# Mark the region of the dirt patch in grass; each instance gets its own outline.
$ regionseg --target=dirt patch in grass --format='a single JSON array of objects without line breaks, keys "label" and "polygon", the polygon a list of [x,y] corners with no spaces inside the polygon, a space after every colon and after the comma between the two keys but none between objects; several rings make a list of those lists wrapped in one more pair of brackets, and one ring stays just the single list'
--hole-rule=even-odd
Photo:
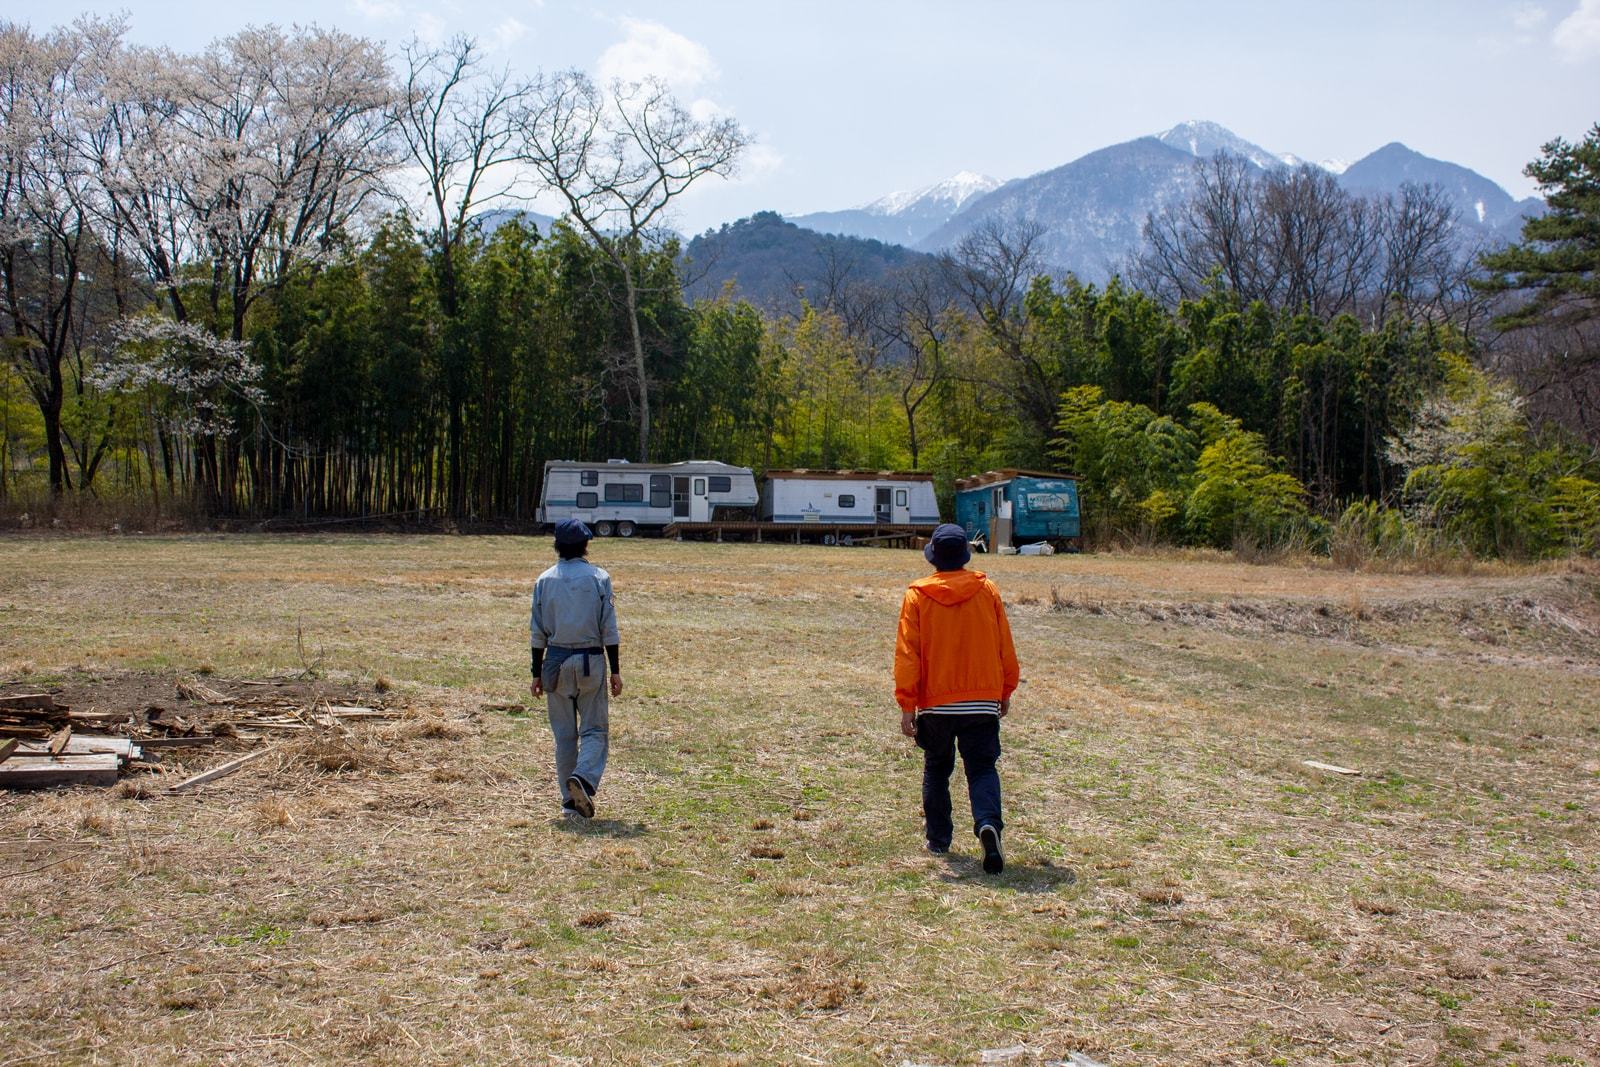
[{"label": "dirt patch in grass", "polygon": [[1465,643],[1484,649],[1503,648],[1569,660],[1582,670],[1600,671],[1600,579],[1567,575],[1535,581],[1527,591],[1480,597],[1421,597],[1369,600],[1355,592],[1343,598],[1161,600],[1108,598],[1052,586],[1047,609],[1055,613],[1139,622],[1164,623],[1250,636],[1285,635],[1348,641],[1359,645],[1422,648],[1436,645]]},{"label": "dirt patch in grass", "polygon": [[169,726],[179,719],[194,725],[198,733],[210,733],[216,724],[239,718],[243,708],[271,706],[308,709],[325,704],[385,707],[394,702],[373,686],[344,681],[297,677],[260,679],[220,678],[206,671],[186,674],[117,671],[99,672],[83,667],[70,667],[60,670],[37,670],[0,680],[0,696],[28,692],[45,692],[77,712],[127,716],[119,732],[171,732],[162,727],[163,719]]}]

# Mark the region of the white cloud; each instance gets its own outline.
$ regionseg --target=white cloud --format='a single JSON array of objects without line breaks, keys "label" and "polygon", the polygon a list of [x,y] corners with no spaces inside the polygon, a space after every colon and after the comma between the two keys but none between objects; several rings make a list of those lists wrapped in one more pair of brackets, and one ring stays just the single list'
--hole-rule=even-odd
[{"label": "white cloud", "polygon": [[686,106],[690,114],[696,121],[707,122],[731,116],[727,110],[711,99],[702,97],[694,100]]},{"label": "white cloud", "polygon": [[492,31],[493,48],[497,50],[505,50],[510,48],[525,37],[528,32],[528,27],[513,16],[509,16]]},{"label": "white cloud", "polygon": [[393,0],[352,0],[350,7],[358,14],[368,19],[379,20],[386,20],[397,19],[403,15],[403,8]]},{"label": "white cloud", "polygon": [[1525,1],[1512,10],[1512,23],[1519,32],[1526,33],[1536,30],[1548,20],[1548,11],[1543,7],[1537,4]]},{"label": "white cloud", "polygon": [[1600,0],[1580,0],[1578,7],[1555,27],[1551,40],[1567,60],[1575,62],[1600,57]]},{"label": "white cloud", "polygon": [[757,142],[748,148],[740,162],[740,178],[749,181],[756,181],[767,178],[779,172],[783,168],[784,158],[775,148]]},{"label": "white cloud", "polygon": [[416,12],[414,16],[414,32],[417,38],[425,44],[437,46],[445,40],[447,27],[443,19],[430,12]]},{"label": "white cloud", "polygon": [[603,81],[637,81],[649,77],[659,78],[676,92],[685,93],[717,78],[719,74],[708,48],[658,23],[626,17],[621,23],[626,37],[605,50],[598,60],[597,71]]}]

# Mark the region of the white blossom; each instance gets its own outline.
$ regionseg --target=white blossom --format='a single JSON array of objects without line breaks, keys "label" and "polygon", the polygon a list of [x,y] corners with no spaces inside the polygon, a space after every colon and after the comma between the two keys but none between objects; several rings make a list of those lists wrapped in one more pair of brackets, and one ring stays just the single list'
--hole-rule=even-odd
[{"label": "white blossom", "polygon": [[110,392],[151,394],[158,399],[164,424],[172,431],[197,435],[224,435],[235,427],[227,408],[230,399],[257,406],[265,401],[265,393],[259,386],[263,370],[250,354],[247,344],[219,337],[200,326],[152,315],[121,320],[114,329],[116,347],[94,372],[94,385]]}]

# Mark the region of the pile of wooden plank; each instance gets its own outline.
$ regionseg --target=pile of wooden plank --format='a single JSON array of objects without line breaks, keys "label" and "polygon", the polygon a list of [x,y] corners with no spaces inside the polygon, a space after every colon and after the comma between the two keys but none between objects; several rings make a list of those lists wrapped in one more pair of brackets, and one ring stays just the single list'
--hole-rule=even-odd
[{"label": "pile of wooden plank", "polygon": [[[176,697],[195,706],[180,713],[152,704],[136,712],[80,712],[56,701],[51,694],[31,693],[0,696],[0,789],[27,789],[66,785],[112,786],[125,771],[153,765],[164,751],[231,744],[259,745],[268,735],[325,729],[341,730],[350,721],[396,719],[399,710],[334,704],[316,697],[308,703],[280,695],[230,696],[194,681],[178,682]],[[272,749],[268,746],[218,765],[170,788],[180,793],[225,775]]]},{"label": "pile of wooden plank", "polygon": [[57,734],[45,740],[23,741],[13,737],[0,742],[0,788],[24,789],[81,784],[106,786],[114,784],[128,763],[143,759],[141,748],[132,739],[125,737],[74,734],[70,726],[64,726]]}]

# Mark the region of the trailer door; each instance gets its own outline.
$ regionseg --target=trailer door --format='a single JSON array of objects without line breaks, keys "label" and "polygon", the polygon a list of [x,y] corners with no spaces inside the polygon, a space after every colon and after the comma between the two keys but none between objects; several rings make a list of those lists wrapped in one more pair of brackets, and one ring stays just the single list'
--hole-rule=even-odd
[{"label": "trailer door", "polygon": [[893,493],[892,487],[878,486],[875,491],[874,522],[883,525],[889,525],[893,523],[893,507],[892,503]]},{"label": "trailer door", "polygon": [[691,521],[703,523],[710,521],[710,509],[707,491],[707,478],[703,476],[697,476],[692,478],[692,487],[690,499],[690,511]]},{"label": "trailer door", "polygon": [[911,521],[910,490],[906,487],[897,487],[894,491],[894,500],[893,515],[895,523],[901,525],[909,525]]},{"label": "trailer door", "polygon": [[672,497],[673,518],[687,520],[690,515],[690,478],[676,475],[673,479]]}]

